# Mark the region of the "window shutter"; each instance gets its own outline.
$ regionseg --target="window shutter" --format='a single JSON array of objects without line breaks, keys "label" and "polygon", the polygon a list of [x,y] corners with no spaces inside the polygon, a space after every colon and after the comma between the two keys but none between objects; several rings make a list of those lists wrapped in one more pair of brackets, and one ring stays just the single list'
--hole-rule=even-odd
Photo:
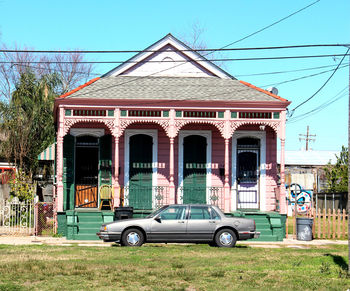
[{"label": "window shutter", "polygon": [[64,137],[63,144],[63,183],[64,193],[63,210],[69,210],[74,209],[74,194],[75,190],[74,179],[74,156],[75,144],[75,140],[74,136],[68,134]]},{"label": "window shutter", "polygon": [[100,151],[99,156],[99,182],[100,186],[105,184],[110,185],[112,184],[112,136],[110,135],[105,135],[101,137],[100,138],[100,143],[99,147]]}]

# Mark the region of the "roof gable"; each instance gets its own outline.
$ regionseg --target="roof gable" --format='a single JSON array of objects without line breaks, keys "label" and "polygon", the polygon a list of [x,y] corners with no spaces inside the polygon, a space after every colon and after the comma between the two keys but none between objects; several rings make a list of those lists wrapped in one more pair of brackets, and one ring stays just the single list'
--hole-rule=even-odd
[{"label": "roof gable", "polygon": [[232,76],[193,50],[170,34],[168,35],[136,55],[124,63],[107,73],[101,77],[118,76],[122,75],[127,76],[145,76],[198,77],[217,77],[225,79],[232,79]]}]

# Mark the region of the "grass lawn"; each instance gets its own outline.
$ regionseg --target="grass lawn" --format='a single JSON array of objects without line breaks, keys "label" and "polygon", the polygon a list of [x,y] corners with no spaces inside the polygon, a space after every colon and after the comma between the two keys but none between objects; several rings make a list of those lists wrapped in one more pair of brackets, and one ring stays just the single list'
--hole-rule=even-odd
[{"label": "grass lawn", "polygon": [[14,246],[0,245],[0,290],[253,290],[347,290],[350,286],[350,279],[347,275],[347,246],[325,246],[306,249],[282,248],[254,248],[242,245],[232,249],[215,248],[204,245],[155,245],[147,244],[139,248],[129,248],[116,246],[110,247],[52,246]]}]

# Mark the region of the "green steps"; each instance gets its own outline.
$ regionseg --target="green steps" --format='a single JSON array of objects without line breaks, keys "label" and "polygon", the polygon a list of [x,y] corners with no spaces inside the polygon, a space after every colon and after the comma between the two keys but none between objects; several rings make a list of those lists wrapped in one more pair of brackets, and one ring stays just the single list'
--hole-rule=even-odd
[{"label": "green steps", "polygon": [[254,219],[256,224],[256,231],[260,232],[260,237],[257,239],[252,239],[255,241],[282,241],[285,236],[285,216],[275,212],[260,212],[256,211],[252,212],[252,211],[247,212],[241,211],[236,211],[231,214],[232,216],[239,217],[243,217],[247,218]]},{"label": "green steps", "polygon": [[[114,211],[102,211],[94,210],[96,211],[86,210],[81,210],[79,211],[68,211],[65,213],[66,231],[66,236],[68,240],[99,240],[96,234],[99,230],[102,224],[113,221],[114,215]],[[63,220],[63,218],[60,219]]]}]

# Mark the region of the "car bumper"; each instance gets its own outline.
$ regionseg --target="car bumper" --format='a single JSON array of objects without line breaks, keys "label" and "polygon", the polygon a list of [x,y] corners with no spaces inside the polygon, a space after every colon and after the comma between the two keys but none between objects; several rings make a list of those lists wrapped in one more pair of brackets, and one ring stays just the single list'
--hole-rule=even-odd
[{"label": "car bumper", "polygon": [[105,242],[113,242],[120,241],[121,237],[121,233],[111,233],[103,232],[100,232],[96,233],[96,235]]},{"label": "car bumper", "polygon": [[260,236],[260,232],[252,231],[248,232],[240,232],[239,235],[239,239],[242,240],[257,238],[261,237]]}]

